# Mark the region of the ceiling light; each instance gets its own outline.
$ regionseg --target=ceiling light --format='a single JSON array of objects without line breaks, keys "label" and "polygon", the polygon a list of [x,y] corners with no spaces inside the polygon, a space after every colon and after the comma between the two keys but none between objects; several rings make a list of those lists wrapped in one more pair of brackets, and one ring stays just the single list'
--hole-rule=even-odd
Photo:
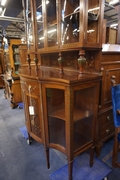
[{"label": "ceiling light", "polygon": [[37,20],[38,20],[43,16],[41,14],[37,16]]},{"label": "ceiling light", "polygon": [[58,30],[54,29],[49,31],[48,30],[48,34],[49,34]]},{"label": "ceiling light", "polygon": [[7,0],[2,0],[1,3],[2,6],[4,6]]},{"label": "ceiling light", "polygon": [[98,10],[101,8],[99,7],[95,7],[97,8],[89,9],[88,12],[89,12],[93,11]]},{"label": "ceiling light", "polygon": [[118,26],[118,23],[114,24],[111,24],[110,27],[113,27]]},{"label": "ceiling light", "polygon": [[113,0],[108,3],[110,4],[112,4],[110,5],[118,3],[120,1],[118,0]]},{"label": "ceiling light", "polygon": [[0,7],[0,15],[2,12],[2,7]]},{"label": "ceiling light", "polygon": [[49,0],[46,0],[46,4],[49,4]]}]

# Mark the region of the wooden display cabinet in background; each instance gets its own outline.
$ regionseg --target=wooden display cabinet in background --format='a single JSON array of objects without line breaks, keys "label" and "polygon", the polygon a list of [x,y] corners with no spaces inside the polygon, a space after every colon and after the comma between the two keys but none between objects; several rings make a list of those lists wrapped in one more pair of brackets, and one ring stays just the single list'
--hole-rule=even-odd
[{"label": "wooden display cabinet in background", "polygon": [[10,104],[11,107],[14,108],[18,106],[18,103],[22,102],[21,89],[20,82],[20,78],[18,74],[19,62],[20,57],[19,56],[19,51],[18,46],[21,42],[21,40],[17,39],[10,39],[8,46],[4,50],[4,59],[5,71],[3,75],[2,74],[5,86],[5,90],[4,92],[5,94],[5,98],[7,98],[9,100]]},{"label": "wooden display cabinet in background", "polygon": [[5,70],[4,61],[4,52],[2,48],[0,50],[0,88],[3,88],[4,86],[4,82],[2,76]]}]

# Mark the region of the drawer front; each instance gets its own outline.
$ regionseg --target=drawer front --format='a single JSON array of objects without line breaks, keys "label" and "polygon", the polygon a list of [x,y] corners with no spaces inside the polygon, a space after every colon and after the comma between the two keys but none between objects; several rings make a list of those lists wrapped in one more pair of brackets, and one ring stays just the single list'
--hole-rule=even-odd
[{"label": "drawer front", "polygon": [[22,91],[23,89],[26,93],[38,95],[40,93],[39,90],[39,83],[37,81],[33,80],[24,80],[26,79],[22,80],[21,78],[21,85]]},{"label": "drawer front", "polygon": [[99,124],[100,128],[104,126],[109,124],[109,123],[113,122],[113,113],[112,109],[107,111],[106,111],[103,113],[99,115]]},{"label": "drawer front", "polygon": [[106,139],[114,133],[114,127],[113,123],[108,124],[110,125],[103,126],[100,130],[100,136],[101,140]]}]

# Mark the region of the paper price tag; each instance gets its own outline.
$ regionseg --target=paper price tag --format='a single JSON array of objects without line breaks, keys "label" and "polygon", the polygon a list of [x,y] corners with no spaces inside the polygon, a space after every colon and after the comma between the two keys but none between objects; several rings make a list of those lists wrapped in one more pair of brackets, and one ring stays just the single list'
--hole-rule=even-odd
[{"label": "paper price tag", "polygon": [[29,111],[30,115],[34,115],[34,107],[33,106],[29,106]]}]

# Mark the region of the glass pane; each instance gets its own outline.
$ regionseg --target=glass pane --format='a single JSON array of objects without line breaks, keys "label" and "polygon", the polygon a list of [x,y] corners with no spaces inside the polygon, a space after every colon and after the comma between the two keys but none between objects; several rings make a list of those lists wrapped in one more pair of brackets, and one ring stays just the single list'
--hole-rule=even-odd
[{"label": "glass pane", "polygon": [[38,39],[38,48],[44,48],[44,41],[43,26],[43,20],[42,5],[42,0],[37,1],[39,0],[37,0],[36,3],[36,15],[37,25]]},{"label": "glass pane", "polygon": [[110,44],[117,44],[119,40],[119,34],[118,36],[119,32],[118,19],[119,7],[118,9],[119,5],[118,7],[118,1],[109,0],[105,0],[104,9],[104,26],[103,37],[104,37],[103,41],[104,45],[105,43]]},{"label": "glass pane", "polygon": [[61,42],[62,46],[64,44],[75,42],[78,42],[79,40],[79,11],[80,9],[79,0],[61,0]]},{"label": "glass pane", "polygon": [[99,0],[96,0],[92,1],[94,0],[89,0],[88,3],[88,20],[87,35],[87,41],[90,42],[97,43],[99,41],[98,36],[99,32],[98,31],[98,22],[100,9],[99,4]]},{"label": "glass pane", "polygon": [[74,112],[73,116],[74,122],[74,150],[76,150],[81,147],[85,145],[87,143],[91,141],[92,141],[92,133],[93,119],[94,101],[94,88],[88,88],[90,89],[79,90],[74,92]]},{"label": "glass pane", "polygon": [[46,0],[46,4],[47,16],[47,37],[48,47],[52,46],[56,46],[58,44],[57,39],[57,20],[56,5],[56,0]]},{"label": "glass pane", "polygon": [[14,63],[15,73],[18,74],[18,71],[20,63],[20,59],[19,50],[19,46],[14,44],[12,46],[13,53],[13,57]]},{"label": "glass pane", "polygon": [[47,103],[48,117],[48,121],[49,137],[49,142],[51,143],[60,144],[60,145],[65,147],[66,146],[65,141],[66,141],[65,132],[65,103],[64,90],[54,89],[49,88],[49,89],[46,90]]},{"label": "glass pane", "polygon": [[30,0],[26,1],[26,20],[27,20],[26,24],[27,38],[27,43],[29,49],[31,44],[32,46],[33,44],[33,32],[32,27],[31,14],[31,7]]},{"label": "glass pane", "polygon": [[5,65],[5,69],[7,72],[11,71],[10,59],[9,50],[9,45],[7,43],[4,47],[4,59]]},{"label": "glass pane", "polygon": [[28,108],[29,112],[29,118],[30,122],[31,132],[37,136],[37,137],[41,138],[41,134],[40,119],[38,109],[39,105],[38,100],[37,98],[32,97],[32,94],[31,96],[27,96],[28,107],[29,109]]}]

